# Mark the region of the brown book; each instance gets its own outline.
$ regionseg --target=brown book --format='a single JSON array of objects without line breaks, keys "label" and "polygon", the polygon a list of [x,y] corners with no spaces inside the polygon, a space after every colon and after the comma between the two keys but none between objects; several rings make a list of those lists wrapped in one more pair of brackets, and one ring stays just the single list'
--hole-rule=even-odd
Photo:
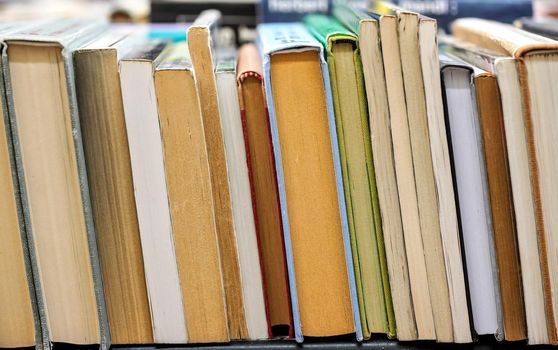
[{"label": "brown book", "polygon": [[240,103],[250,178],[254,210],[257,224],[258,238],[263,269],[266,298],[271,329],[274,335],[292,335],[292,321],[287,272],[277,184],[271,137],[262,81],[262,64],[260,55],[255,45],[247,44],[239,48],[237,73]]},{"label": "brown book", "polygon": [[221,15],[217,10],[208,10],[203,12],[188,30],[188,45],[191,55],[201,108],[212,184],[212,189],[215,207],[215,215],[226,299],[227,314],[229,325],[229,335],[231,339],[242,339],[249,338],[243,305],[239,262],[237,252],[227,168],[221,119],[218,106],[218,100],[214,68],[211,36],[215,31]]},{"label": "brown book", "polygon": [[111,335],[112,344],[146,344],[153,343],[150,312],[147,293],[138,221],[136,211],[132,174],[118,69],[117,52],[133,41],[128,32],[116,29],[74,53],[76,90],[80,112],[81,124],[94,220],[95,225]]},{"label": "brown book", "polygon": [[549,343],[558,344],[557,324],[558,304],[557,295],[551,292],[558,283],[558,256],[555,252],[558,246],[558,240],[554,237],[558,224],[556,213],[558,209],[558,203],[555,199],[558,195],[558,187],[554,181],[558,173],[555,160],[557,149],[552,141],[558,130],[558,124],[555,116],[558,112],[555,101],[558,97],[558,90],[553,88],[558,77],[558,72],[555,68],[558,63],[558,44],[552,40],[520,30],[511,26],[491,21],[475,19],[460,19],[454,23],[452,30],[456,38],[473,43],[481,47],[515,59],[521,88],[524,128],[527,141],[528,159],[534,204],[536,227],[543,280],[547,326]]},{"label": "brown book", "polygon": [[200,106],[186,43],[178,43],[171,47],[155,70],[154,79],[163,147],[166,181],[171,212],[173,234],[183,301],[185,312],[188,342],[193,343],[223,342],[228,340],[228,328],[220,261],[209,164]]},{"label": "brown book", "polygon": [[504,331],[504,336],[506,340],[512,341],[525,339],[527,335],[519,259],[513,210],[513,202],[510,179],[508,168],[502,109],[497,80],[494,75],[486,73],[475,76],[476,95],[485,153],[485,157],[488,180],[496,257],[498,267]]}]

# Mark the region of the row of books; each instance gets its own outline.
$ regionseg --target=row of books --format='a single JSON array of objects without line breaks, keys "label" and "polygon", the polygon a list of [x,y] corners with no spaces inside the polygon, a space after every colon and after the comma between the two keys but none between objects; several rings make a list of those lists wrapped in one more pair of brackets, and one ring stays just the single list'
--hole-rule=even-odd
[{"label": "row of books", "polygon": [[504,24],[476,19],[461,19],[454,24],[453,37],[440,38],[440,55],[435,20],[383,3],[374,14],[339,5],[331,16],[307,15],[302,23],[259,24],[257,45],[249,44],[238,49],[214,45],[220,14],[212,10],[203,12],[187,30],[187,43],[148,38],[143,28],[106,26],[100,23],[76,21],[2,24],[2,106],[0,154],[0,235],[0,347],[34,346],[47,348],[53,343],[89,344],[210,343],[288,336],[302,342],[305,337],[323,337],[354,333],[358,342],[382,334],[404,341],[415,340],[468,343],[477,335],[492,334],[501,340],[527,340],[532,344],[558,343],[555,292],[558,281],[558,242],[555,238],[558,188],[554,184],[558,163],[554,161],[558,88],[558,42]]}]

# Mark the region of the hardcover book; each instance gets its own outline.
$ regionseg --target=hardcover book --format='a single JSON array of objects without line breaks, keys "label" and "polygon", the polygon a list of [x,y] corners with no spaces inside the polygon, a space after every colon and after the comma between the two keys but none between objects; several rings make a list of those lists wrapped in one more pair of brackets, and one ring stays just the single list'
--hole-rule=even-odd
[{"label": "hardcover book", "polygon": [[10,121],[21,197],[35,286],[44,342],[47,347],[51,341],[75,344],[100,344],[102,349],[110,347],[110,338],[88,186],[74,83],[73,51],[99,34],[105,27],[102,23],[71,20],[44,22],[5,36],[2,57],[6,82]]},{"label": "hardcover book", "polygon": [[442,61],[441,70],[444,88],[444,95],[446,107],[446,116],[452,152],[452,160],[465,254],[474,327],[477,334],[496,334],[497,338],[503,340],[503,334],[497,270],[495,259],[495,252],[492,229],[491,211],[488,188],[485,157],[473,78],[473,68],[459,61],[447,58]]},{"label": "hardcover book", "polygon": [[267,110],[263,88],[263,78],[261,58],[257,48],[254,44],[245,44],[238,50],[237,79],[239,93],[240,107],[245,143],[253,204],[259,242],[269,319],[272,335],[276,336],[293,335],[292,318],[284,244],[276,176]]},{"label": "hardcover book", "polygon": [[515,59],[517,63],[523,107],[523,117],[529,157],[530,176],[535,207],[537,233],[540,251],[549,340],[553,344],[558,343],[557,327],[558,301],[552,291],[558,282],[558,255],[554,254],[558,246],[558,241],[552,233],[558,228],[558,219],[555,214],[558,210],[558,203],[554,199],[558,194],[558,188],[553,181],[558,173],[558,164],[555,160],[555,155],[558,150],[551,141],[558,130],[558,122],[554,117],[558,112],[555,102],[558,98],[558,91],[555,87],[558,72],[555,67],[558,63],[558,44],[553,40],[517,29],[510,25],[478,19],[460,19],[454,23],[452,29],[456,38],[475,44],[481,47]]},{"label": "hardcover book", "polygon": [[277,175],[291,296],[296,341],[302,342],[304,336],[331,336],[356,332],[357,340],[363,340],[356,290],[356,286],[344,195],[328,68],[323,55],[323,46],[300,24],[263,24],[258,27],[258,45],[263,56],[264,78]]},{"label": "hardcover book", "polygon": [[[394,320],[390,321],[390,330],[396,323],[396,334],[399,340],[413,340],[417,338],[406,253],[395,167],[388,96],[388,86],[384,72],[390,71],[390,62],[399,62],[399,47],[397,41],[396,17],[389,15],[370,15],[348,6],[335,6],[333,15],[358,36],[368,107],[370,130],[374,167],[376,178],[383,236],[385,244],[385,250],[394,316]],[[397,74],[392,72],[389,76],[393,77]]]},{"label": "hardcover book", "polygon": [[367,105],[357,36],[346,29],[334,18],[321,15],[308,15],[304,19],[307,28],[324,46],[329,69],[340,156],[353,258],[363,333],[365,339],[370,338],[371,333],[384,333],[393,335],[393,327],[390,333],[388,315],[393,319],[389,284],[387,274],[377,190],[372,155]]},{"label": "hardcover book", "polygon": [[153,343],[153,336],[151,324],[151,313],[149,308],[141,243],[134,193],[131,165],[119,77],[118,60],[139,40],[147,34],[141,30],[137,32],[130,27],[115,26],[92,42],[74,52],[75,78],[86,164],[89,180],[93,217],[96,231],[112,344],[146,344]]},{"label": "hardcover book", "polygon": [[[501,104],[501,125],[484,128],[485,147],[491,145],[491,155],[493,160],[487,163],[487,168],[493,167],[493,171],[501,171],[509,169],[509,175],[503,174],[489,178],[490,186],[505,186],[499,190],[491,190],[491,201],[495,201],[493,213],[494,220],[500,222],[495,228],[496,239],[500,236],[499,244],[501,248],[497,250],[500,267],[500,281],[504,313],[504,321],[508,326],[504,326],[506,339],[527,335],[531,344],[549,343],[544,306],[544,297],[539,252],[536,233],[535,216],[528,164],[527,147],[523,125],[523,108],[520,96],[521,92],[516,64],[514,59],[468,44],[454,40],[445,40],[445,50],[456,56],[489,72],[483,77],[484,91],[483,96],[479,96],[478,103],[490,106],[497,103],[490,114],[490,118],[480,119],[485,124],[498,121],[499,109]],[[485,96],[492,90],[494,95],[497,90],[491,84],[497,83],[491,80],[497,80],[500,95],[487,100]],[[497,139],[507,148],[505,152],[495,152],[494,143]],[[503,157],[498,153],[504,153],[506,164],[495,167],[496,159]],[[512,213],[506,215],[507,206],[503,196],[510,196],[509,205]],[[502,238],[502,234],[517,233],[512,237]],[[513,228],[503,229],[502,225],[513,225]],[[517,285],[517,278],[523,287]],[[517,298],[518,293],[524,298]],[[522,322],[524,311],[526,317]],[[527,333],[525,334],[525,320]]]},{"label": "hardcover book", "polygon": [[[2,226],[0,233],[0,281],[0,309],[3,310],[0,315],[0,347],[27,347],[34,346],[38,349],[48,348],[48,343],[43,344],[40,321],[29,253],[28,241],[25,229],[20,197],[8,111],[4,82],[2,62],[0,61],[0,219]],[[19,29],[25,25],[14,23],[2,23],[0,27],[0,36],[4,36]]]}]

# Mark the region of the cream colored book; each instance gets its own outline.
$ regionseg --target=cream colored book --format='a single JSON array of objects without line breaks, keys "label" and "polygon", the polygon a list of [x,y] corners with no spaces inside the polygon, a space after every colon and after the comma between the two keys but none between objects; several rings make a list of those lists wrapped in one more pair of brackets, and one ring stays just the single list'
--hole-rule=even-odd
[{"label": "cream colored book", "polygon": [[[8,114],[8,107],[5,92],[2,64],[0,60],[0,223],[2,228],[0,232],[0,279],[0,315],[0,348],[28,347],[34,346],[40,350],[43,345],[42,336],[29,254],[28,242],[24,225],[16,167]],[[17,24],[5,23],[0,26],[0,37],[22,28]]]},{"label": "cream colored book", "polygon": [[153,73],[154,69],[162,58],[161,53],[167,45],[167,41],[146,39],[136,44],[119,63],[121,89],[131,165],[144,266],[147,291],[151,313],[154,343],[187,343],[188,337],[174,239],[168,191],[165,174],[164,159]]},{"label": "cream colored book", "polygon": [[101,32],[105,27],[102,23],[71,20],[64,20],[41,23],[3,37],[6,46],[3,52],[7,85],[11,93],[8,98],[10,119],[24,214],[40,315],[45,343],[99,344],[104,348],[109,348],[110,340],[97,247],[91,208],[74,82],[72,52]]}]

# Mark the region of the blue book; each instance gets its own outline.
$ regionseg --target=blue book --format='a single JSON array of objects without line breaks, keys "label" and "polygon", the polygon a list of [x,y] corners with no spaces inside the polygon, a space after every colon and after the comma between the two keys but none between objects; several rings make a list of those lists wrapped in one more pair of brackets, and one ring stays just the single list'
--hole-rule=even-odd
[{"label": "blue book", "polygon": [[[276,23],[258,25],[258,44],[263,60],[263,71],[277,176],[293,315],[296,340],[301,343],[304,336],[330,336],[355,332],[358,341],[363,340],[358,304],[343,185],[328,68],[323,53],[323,46],[299,23]],[[345,316],[352,313],[352,319]]]},{"label": "blue book", "polygon": [[263,23],[274,22],[296,22],[301,21],[306,14],[313,13],[330,14],[335,5],[346,4],[354,8],[365,9],[369,6],[367,0],[261,0],[258,10],[259,22]]},{"label": "blue book", "polygon": [[465,17],[475,17],[494,20],[506,23],[511,23],[519,17],[528,16],[532,15],[532,0],[508,0],[504,1],[500,0],[392,0],[391,2],[400,7],[410,11],[414,11],[436,19],[438,24],[438,28],[450,32],[450,25],[455,19]]}]

